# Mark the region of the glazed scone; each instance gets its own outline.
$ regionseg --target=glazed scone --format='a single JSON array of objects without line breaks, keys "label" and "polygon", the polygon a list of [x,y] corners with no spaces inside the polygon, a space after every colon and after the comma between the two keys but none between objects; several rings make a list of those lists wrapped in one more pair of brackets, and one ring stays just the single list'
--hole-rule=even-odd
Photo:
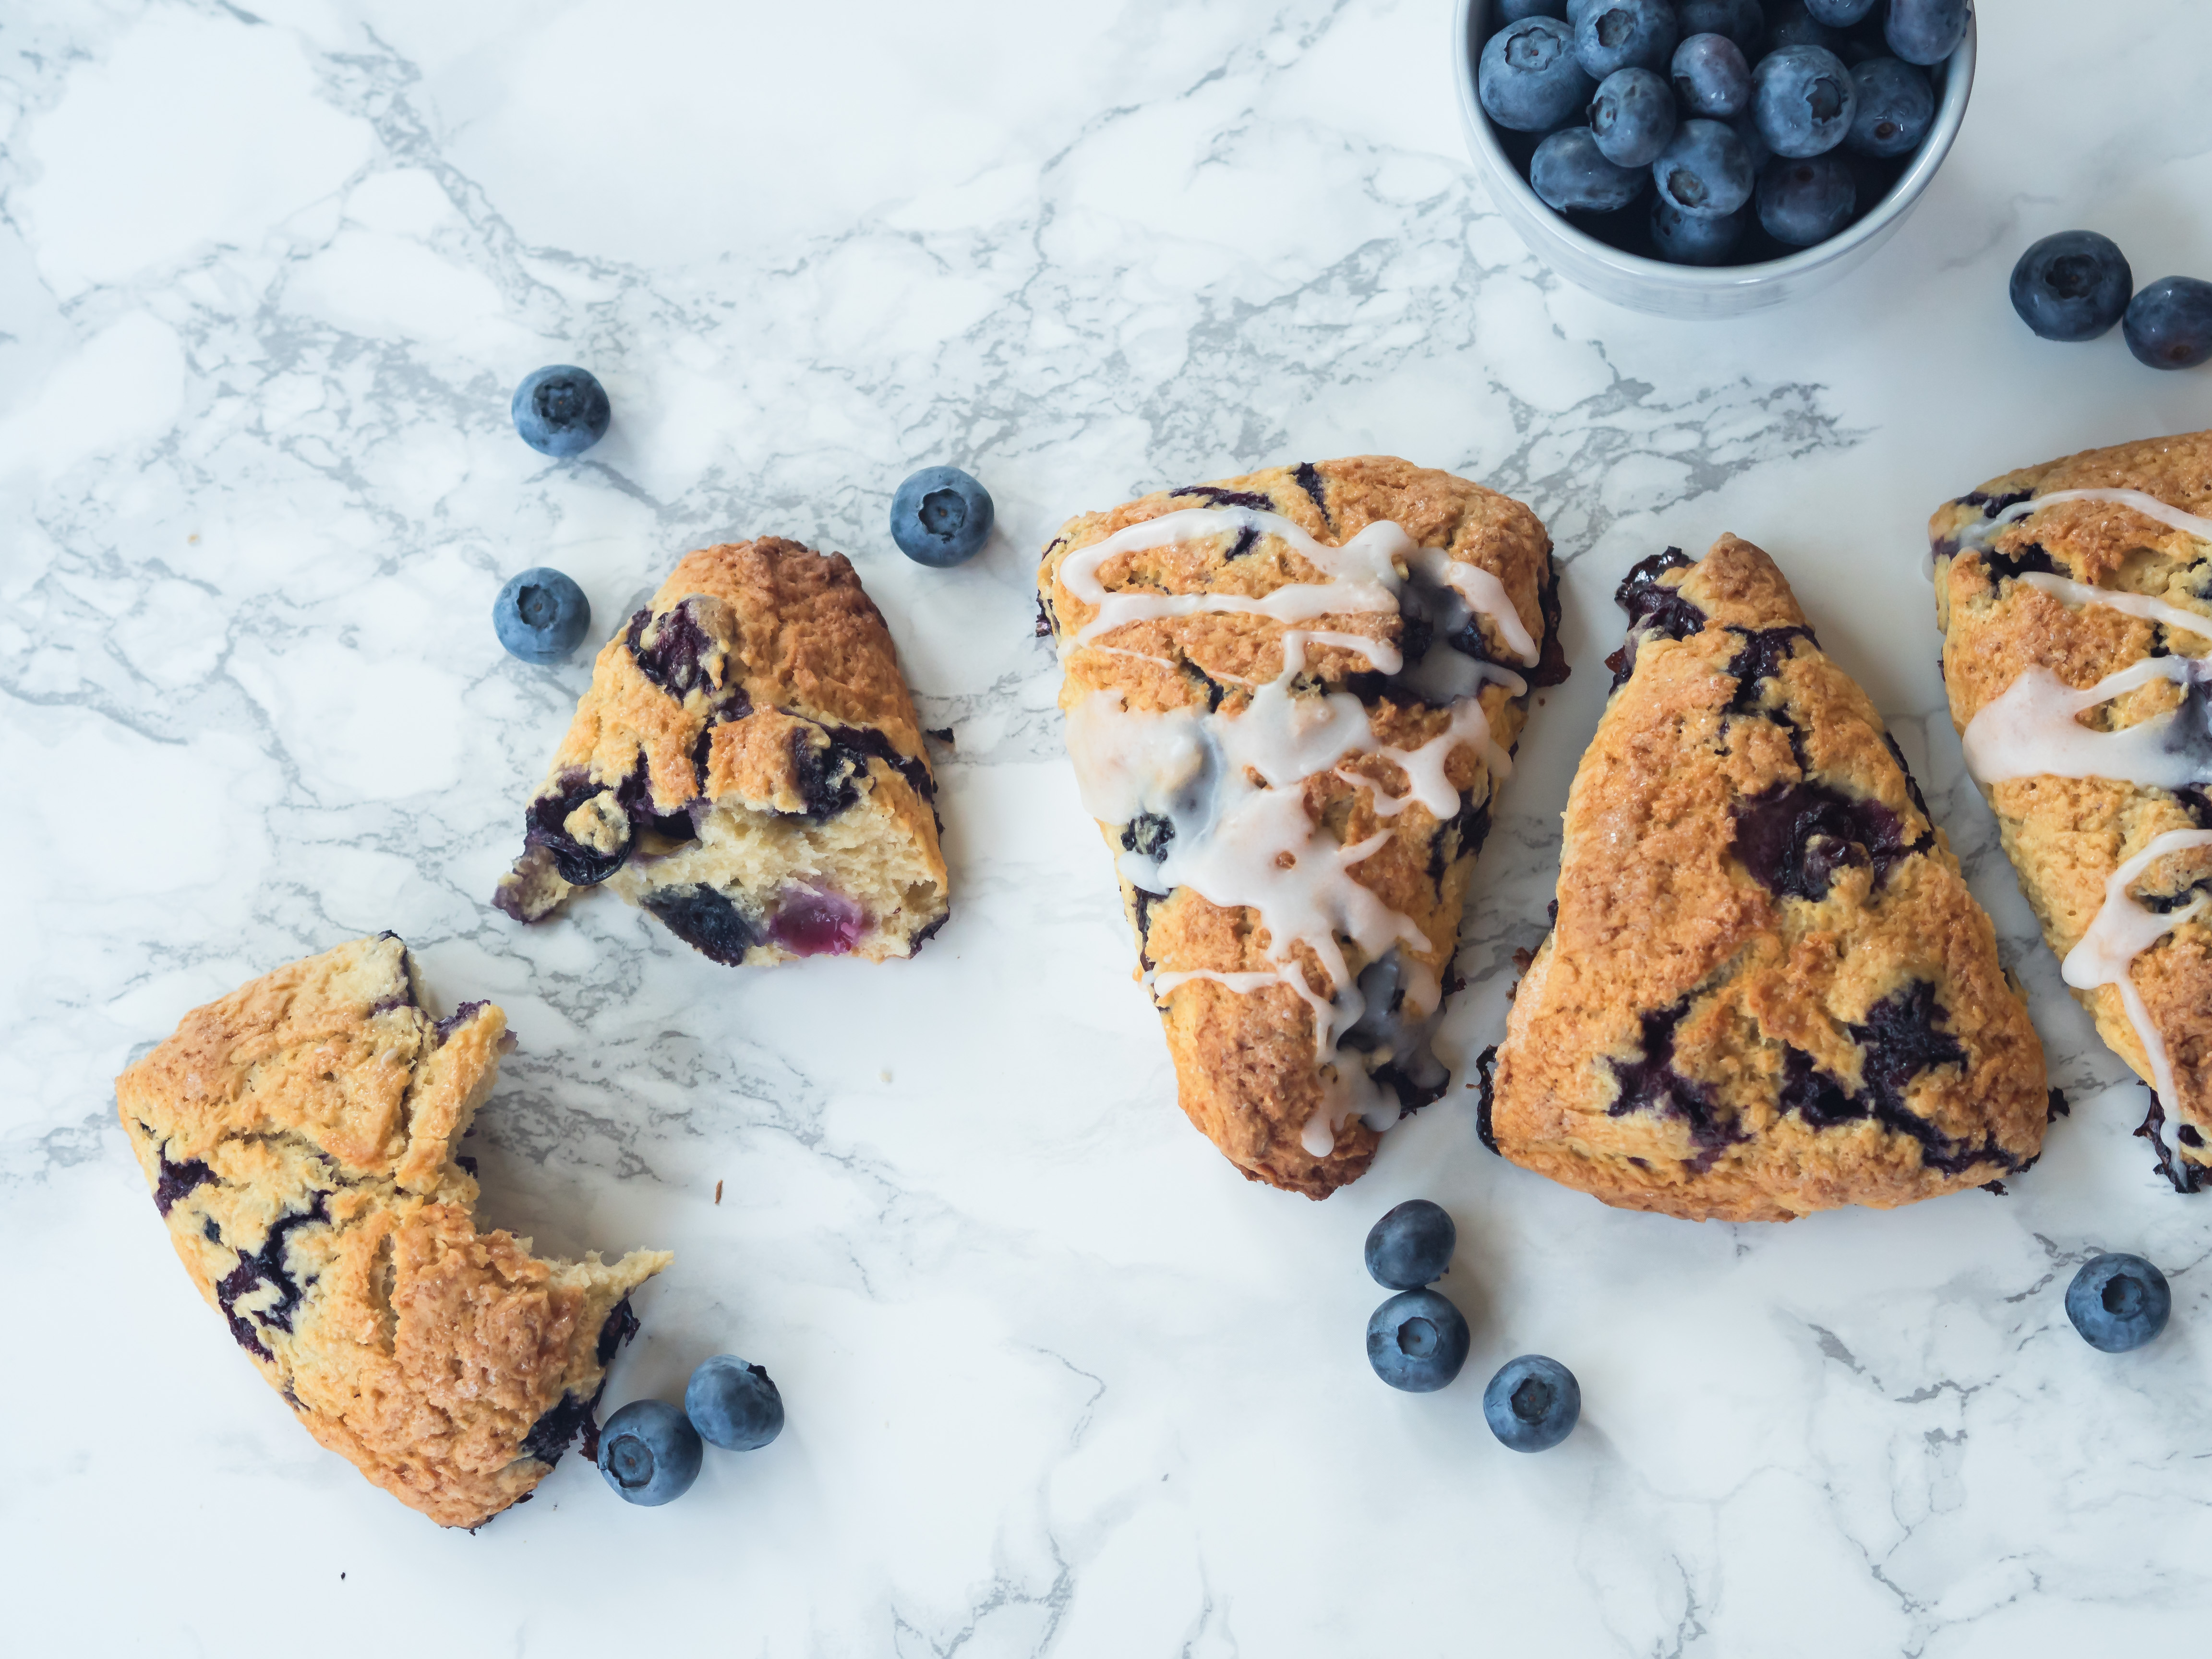
[{"label": "glazed scone", "polygon": [[533,922],[557,908],[575,888],[605,883],[716,962],[760,966],[804,956],[853,954],[874,962],[910,956],[948,917],[948,882],[933,804],[936,786],[889,631],[848,560],[771,537],[687,554],[657,594],[602,648],[574,720],[526,814],[525,851],[493,902],[518,920]]},{"label": "glazed scone", "polygon": [[411,958],[389,933],[288,965],[186,1015],[175,1033],[117,1079],[118,1111],[177,1252],[203,1296],[225,1316],[234,1336],[317,1440],[410,1506],[446,1526],[474,1527],[528,1495],[579,1434],[592,1454],[607,1362],[637,1326],[629,1294],[673,1259],[665,1253],[635,1250],[613,1264],[542,1261],[508,1232],[479,1233],[471,1215],[478,1184],[453,1147],[491,1087],[507,1037],[500,1009],[472,1001],[438,1021],[422,1008]]},{"label": "glazed scone", "polygon": [[[2212,1158],[2212,432],[2097,450],[2006,475],[1938,509],[1929,523],[1947,692],[1970,770],[1996,814],[2005,849],[2070,988],[2094,1016],[2101,1036],[2154,1091],[2144,1127],[2169,1178],[2192,1191]],[[2175,1148],[2160,1132],[2174,1119]]]},{"label": "glazed scone", "polygon": [[1534,684],[1564,679],[1548,538],[1528,508],[1475,483],[1393,458],[1368,457],[1288,467],[1150,496],[1070,520],[1045,550],[1038,577],[1041,608],[1061,660],[1068,744],[1085,803],[1113,849],[1146,981],[1162,1014],[1184,1111],[1249,1177],[1320,1199],[1363,1172],[1387,1124],[1441,1095],[1449,1076],[1428,1043],[1445,996],[1468,885]]},{"label": "glazed scone", "polygon": [[1762,550],[1729,536],[1694,565],[1674,549],[1637,565],[1618,595],[1632,618],[1612,696],[1570,789],[1554,926],[1517,988],[1483,1103],[1485,1139],[1510,1159],[1613,1205],[1700,1219],[1778,1220],[1846,1204],[1889,1207],[2014,1174],[2039,1155],[2049,1108],[2043,1053],[2020,995],[1999,964],[1993,925],[1975,902],[1882,723],[1860,688],[1822,653],[1783,576]]}]

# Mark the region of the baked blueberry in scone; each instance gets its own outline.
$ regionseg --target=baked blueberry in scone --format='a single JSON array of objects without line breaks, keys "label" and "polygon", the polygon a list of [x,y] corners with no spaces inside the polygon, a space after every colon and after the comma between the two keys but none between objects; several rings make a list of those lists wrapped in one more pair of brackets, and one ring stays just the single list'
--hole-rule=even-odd
[{"label": "baked blueberry in scone", "polygon": [[1527,507],[1470,482],[1392,458],[1367,457],[1286,467],[1148,496],[1070,520],[1043,551],[1040,601],[1061,661],[1067,741],[1085,801],[1114,854],[1146,982],[1162,1015],[1184,1111],[1249,1178],[1321,1199],[1365,1170],[1386,1126],[1442,1094],[1449,1077],[1429,1042],[1447,994],[1464,897],[1533,686],[1564,679],[1548,537]]},{"label": "baked blueberry in scone", "polygon": [[948,883],[933,803],[936,786],[889,631],[847,558],[769,538],[689,553],[657,594],[602,648],[571,726],[526,812],[525,852],[493,901],[517,920],[533,922],[559,906],[575,888],[606,884],[716,962],[760,966],[804,956],[853,954],[874,961],[910,956],[948,917]]},{"label": "baked blueberry in scone", "polygon": [[2212,1154],[2212,432],[2097,450],[2006,475],[1939,509],[1929,523],[1946,685],[1969,769],[1996,811],[2004,847],[2069,987],[2094,1018],[2102,1037],[2154,1091],[2143,1133],[2157,1146],[2160,1168],[2183,1190],[2195,1191]]},{"label": "baked blueberry in scone", "polygon": [[2023,1170],[2039,1152],[2048,1105],[2043,1052],[2018,992],[1999,964],[1996,938],[1869,699],[1821,650],[1782,575],[1762,550],[1729,536],[1696,564],[1674,549],[1638,563],[1618,594],[1632,619],[1607,706],[1570,789],[1554,926],[1516,989],[1484,1105],[1486,1139],[1508,1158],[1613,1205],[1701,1219],[1778,1220],[1850,1203],[1887,1208]]},{"label": "baked blueberry in scone", "polygon": [[572,1440],[596,1441],[595,1410],[615,1349],[637,1328],[629,1294],[673,1259],[665,1252],[633,1251],[616,1263],[545,1261],[507,1231],[479,1232],[471,1216],[478,1184],[453,1149],[491,1087],[507,1036],[500,1008],[468,1001],[441,1021],[424,1010],[409,952],[387,933],[282,968],[185,1016],[176,1032],[117,1079],[118,1111],[177,1252],[203,1296],[225,1316],[233,1335],[316,1439],[400,1500],[446,1526],[473,1527],[529,1495]]}]

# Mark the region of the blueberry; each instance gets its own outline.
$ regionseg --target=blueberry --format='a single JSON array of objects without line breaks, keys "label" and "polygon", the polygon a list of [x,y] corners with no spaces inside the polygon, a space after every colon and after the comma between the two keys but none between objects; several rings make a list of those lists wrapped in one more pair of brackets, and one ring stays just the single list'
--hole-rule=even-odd
[{"label": "blueberry", "polygon": [[1446,1273],[1455,1245],[1455,1227],[1449,1215],[1440,1206],[1425,1200],[1412,1200],[1395,1206],[1376,1223],[1364,1241],[1365,1267],[1378,1284],[1395,1290],[1408,1291],[1429,1285]]},{"label": "blueberry", "polygon": [[684,1394],[684,1410],[692,1425],[705,1441],[726,1449],[747,1450],[764,1447],[776,1437],[784,1424],[784,1409],[779,1392],[764,1369],[729,1355],[716,1355],[703,1362],[693,1373]]},{"label": "blueberry", "polygon": [[1500,0],[1496,13],[1502,24],[1521,21],[1532,16],[1543,16],[1564,20],[1567,14],[1567,0]]},{"label": "blueberry", "polygon": [[1769,37],[1770,51],[1800,46],[1813,46],[1833,52],[1838,50],[1843,42],[1839,32],[1818,21],[1802,0],[1783,0],[1771,19]]},{"label": "blueberry", "polygon": [[1805,9],[1816,21],[1837,28],[1848,27],[1861,21],[1874,9],[1875,0],[1803,0]]},{"label": "blueberry", "polygon": [[2100,234],[2076,229],[2042,238],[2027,249],[2013,270],[2009,288],[2011,301],[2018,315],[2039,338],[2078,343],[2103,336],[2128,312],[2133,286],[2131,269],[2118,246]]},{"label": "blueberry", "polygon": [[1810,246],[1834,234],[1850,221],[1856,205],[1856,187],[1849,165],[1836,155],[1826,155],[1809,158],[1775,157],[1760,173],[1757,191],[1757,212],[1760,223],[1775,240],[1797,246]]},{"label": "blueberry", "polygon": [[659,1400],[647,1399],[631,1402],[612,1414],[601,1431],[598,1466],[610,1485],[631,1504],[651,1506],[666,1504],[688,1491],[699,1473],[702,1453],[699,1435],[682,1411]]},{"label": "blueberry", "polygon": [[1685,115],[1725,119],[1742,113],[1749,103],[1752,84],[1749,64],[1741,50],[1723,34],[1707,33],[1687,37],[1678,47],[1670,64],[1674,94]]},{"label": "blueberry", "polygon": [[1494,34],[1483,48],[1478,71],[1478,97],[1486,112],[1503,127],[1522,131],[1547,132],[1573,118],[1588,102],[1596,84],[1575,59],[1572,33],[1564,21],[1538,15],[1511,25]]},{"label": "blueberry", "polygon": [[526,570],[509,580],[496,595],[493,613],[495,629],[501,644],[513,656],[532,664],[548,665],[566,659],[584,638],[591,623],[588,600],[573,579],[553,568],[540,567]]},{"label": "blueberry", "polygon": [[605,434],[611,418],[610,403],[602,385],[586,369],[556,364],[533,371],[518,386],[511,401],[511,415],[520,436],[535,451],[558,458],[572,457],[591,447]]},{"label": "blueberry", "polygon": [[1839,144],[1850,130],[1856,110],[1856,87],[1849,70],[1834,53],[1819,46],[1796,46],[1782,48],[1764,58],[1754,69],[1752,113],[1764,140],[1776,155],[1795,158],[1820,155]]},{"label": "blueberry", "polygon": [[1600,82],[1622,68],[1639,67],[1657,70],[1666,66],[1680,36],[1674,12],[1667,0],[1607,0],[1583,13],[1575,27],[1575,53],[1583,70]]},{"label": "blueberry", "polygon": [[1652,168],[1661,196],[1681,212],[1698,216],[1731,214],[1750,199],[1755,177],[1745,147],[1728,125],[1695,118],[1681,123],[1673,141]]},{"label": "blueberry", "polygon": [[1655,202],[1650,227],[1654,243],[1661,257],[1673,263],[1710,266],[1726,263],[1741,241],[1747,225],[1747,215],[1741,210],[1722,216],[1694,216],[1685,214],[1663,198]]},{"label": "blueberry", "polygon": [[1902,156],[1917,147],[1931,125],[1936,101],[1926,71],[1892,58],[1875,58],[1853,66],[1851,72],[1856,106],[1844,143],[1860,154],[1887,158]]},{"label": "blueberry", "polygon": [[1616,71],[1601,83],[1588,111],[1590,131],[1601,154],[1618,167],[1638,168],[1648,167],[1663,150],[1677,124],[1674,96],[1662,77],[1646,69],[1631,68]]},{"label": "blueberry", "polygon": [[1895,55],[1911,64],[1930,66],[1948,58],[1964,40],[1971,17],[1970,0],[1890,0],[1884,27],[1885,39]]},{"label": "blueberry", "polygon": [[2105,1352],[2123,1352],[2140,1347],[2157,1337],[2167,1323],[2172,1300],[2166,1278],[2156,1266],[2133,1254],[2109,1253],[2094,1257],[2080,1269],[2066,1290],[2065,1308],[2069,1319],[2086,1342]]},{"label": "blueberry", "polygon": [[953,567],[972,558],[984,546],[994,520],[992,497],[973,477],[957,468],[940,466],[921,469],[904,480],[895,493],[890,511],[890,531],[896,544],[913,561],[936,568]]},{"label": "blueberry", "polygon": [[1366,1344],[1370,1362],[1378,1376],[1391,1387],[1411,1392],[1430,1392],[1446,1387],[1458,1374],[1470,1349],[1470,1331],[1462,1316],[1449,1300],[1431,1289],[1411,1289],[1391,1297],[1375,1310],[1367,1324]]},{"label": "blueberry", "polygon": [[1762,169],[1771,157],[1772,152],[1759,131],[1755,120],[1747,112],[1727,124],[1738,137],[1754,175]]},{"label": "blueberry", "polygon": [[2212,357],[2212,283],[2190,277],[2170,276],[2148,284],[2132,300],[2124,314],[2124,334],[2130,350],[2142,362],[2154,368],[2176,369],[2197,367]]},{"label": "blueberry", "polygon": [[1537,149],[1530,163],[1530,182],[1538,195],[1555,210],[1603,213],[1626,207],[1641,191],[1646,179],[1644,171],[1616,165],[1603,156],[1589,127],[1571,127],[1551,134]]},{"label": "blueberry", "polygon": [[1581,1404],[1578,1383],[1571,1372],[1555,1360],[1540,1355],[1525,1355],[1510,1361],[1497,1372],[1485,1389],[1483,1407],[1486,1420],[1494,1434],[1507,1448],[1523,1452],[1546,1451],[1565,1439],[1577,1424]]},{"label": "blueberry", "polygon": [[1743,52],[1747,62],[1755,59],[1765,45],[1765,18],[1758,0],[1682,0],[1677,8],[1680,33],[1686,37],[1705,33],[1720,33],[1731,40]]}]

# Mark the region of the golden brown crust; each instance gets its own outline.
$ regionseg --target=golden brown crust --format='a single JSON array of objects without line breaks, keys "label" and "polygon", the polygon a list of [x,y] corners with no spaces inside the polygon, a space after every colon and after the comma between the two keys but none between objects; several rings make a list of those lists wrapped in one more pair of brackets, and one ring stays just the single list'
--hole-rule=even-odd
[{"label": "golden brown crust", "polygon": [[[1540,522],[1524,506],[1467,480],[1393,458],[1370,456],[1278,469],[1139,499],[1070,520],[1043,552],[1037,584],[1048,623],[1065,642],[1060,707],[1072,710],[1096,692],[1119,693],[1127,709],[1242,712],[1255,689],[1283,673],[1286,624],[1260,614],[1205,612],[1124,623],[1085,643],[1073,639],[1101,611],[1060,580],[1069,558],[1130,526],[1194,507],[1263,503],[1328,547],[1341,547],[1373,523],[1395,522],[1419,548],[1437,548],[1499,579],[1527,634],[1542,647],[1553,644],[1550,544]],[[1203,977],[1183,981],[1158,1000],[1185,1113],[1250,1178],[1319,1199],[1359,1176],[1370,1163],[1380,1136],[1354,1119],[1324,1157],[1306,1150],[1302,1133],[1326,1101],[1331,1080],[1317,1062],[1313,1007],[1286,983],[1244,992]],[[1463,803],[1461,816],[1440,818],[1419,804],[1387,817],[1377,812],[1378,788],[1401,789],[1404,775],[1390,759],[1371,755],[1305,782],[1305,811],[1345,845],[1388,836],[1352,878],[1415,925],[1425,944],[1407,952],[1428,973],[1448,974],[1477,848],[1487,826],[1492,781],[1484,751],[1464,743],[1449,753],[1445,776]],[[1271,941],[1255,908],[1217,906],[1188,886],[1157,898],[1122,880],[1123,896],[1145,967],[1162,974],[1266,970]],[[1217,538],[1113,556],[1097,572],[1107,591],[1261,597],[1323,577],[1292,545],[1270,535],[1248,549],[1225,549]],[[1450,709],[1359,686],[1374,665],[1359,649],[1315,641],[1305,653],[1313,690],[1358,690],[1376,737],[1409,751],[1446,732]],[[1301,621],[1299,628],[1402,643],[1398,612],[1348,611]],[[1521,730],[1527,701],[1493,682],[1479,693],[1494,743],[1510,751]],[[1480,623],[1490,660],[1516,662],[1494,622]],[[1324,999],[1335,989],[1321,963],[1304,953],[1306,985]],[[1356,978],[1368,958],[1348,950],[1348,970]],[[1100,823],[1112,848],[1125,826]]]},{"label": "golden brown crust", "polygon": [[858,933],[842,947],[872,961],[907,955],[945,918],[948,885],[933,807],[935,780],[889,631],[846,556],[768,537],[687,554],[646,609],[628,620],[598,654],[592,682],[528,811],[526,853],[495,901],[517,919],[534,921],[559,906],[576,886],[609,880],[711,956],[760,966],[814,952],[775,926],[787,894],[832,892],[860,909]]},{"label": "golden brown crust", "polygon": [[615,1264],[544,1262],[506,1231],[479,1234],[470,1214],[478,1188],[452,1152],[495,1079],[505,1018],[491,1004],[468,1004],[441,1025],[420,1008],[404,945],[388,933],[288,965],[186,1015],[176,1032],[117,1079],[118,1112],[187,1273],[314,1437],[402,1501],[445,1525],[474,1527],[532,1492],[571,1437],[588,1425],[616,1342],[633,1324],[624,1298],[672,1258],[638,1250]]},{"label": "golden brown crust", "polygon": [[1510,1159],[1616,1206],[1696,1218],[1781,1219],[1846,1203],[1888,1207],[1992,1180],[2023,1167],[2039,1153],[2047,1111],[2044,1056],[2022,1003],[1998,963],[1995,937],[1862,690],[1819,649],[1784,578],[1763,550],[1727,536],[1697,565],[1646,562],[1622,588],[1637,624],[1615,667],[1627,666],[1573,781],[1567,809],[1555,927],[1516,993],[1488,1108],[1492,1144]]},{"label": "golden brown crust", "polygon": [[[1976,715],[2029,670],[2041,668],[2077,690],[2155,653],[2203,656],[2212,652],[2212,544],[2118,502],[2087,499],[2039,507],[1973,546],[1978,533],[2008,504],[2063,490],[2127,489],[2199,517],[2212,515],[2212,431],[2098,449],[2004,475],[1937,510],[1930,520],[1945,681],[1954,723],[1963,734]],[[2045,775],[1984,784],[2015,872],[2052,951],[2063,957],[2079,941],[2104,902],[2110,877],[2160,835],[2212,824],[2204,808],[2167,789],[2101,778],[2069,779]],[[2170,1054],[2178,1098],[2161,1103],[2190,1132],[2177,1138],[2183,1158],[2212,1164],[2212,926],[2186,921],[2135,960],[2133,980]],[[2016,577],[2035,568],[2106,589],[2148,596],[2179,611],[2207,615],[2203,634],[2133,616],[2104,605],[2074,605]],[[2152,1065],[2116,985],[2075,991],[2107,1044],[2155,1090]],[[2172,681],[2155,681],[2084,716],[2084,723],[2111,731],[2167,712],[2184,695]],[[2212,873],[2212,855],[2197,849],[2160,860],[2144,872],[2137,894],[2179,894]]]}]

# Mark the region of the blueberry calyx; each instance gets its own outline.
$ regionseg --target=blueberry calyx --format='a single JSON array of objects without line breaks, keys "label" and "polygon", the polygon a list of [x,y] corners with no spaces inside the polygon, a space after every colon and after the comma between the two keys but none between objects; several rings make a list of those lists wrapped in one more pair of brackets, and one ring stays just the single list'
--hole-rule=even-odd
[{"label": "blueberry calyx", "polygon": [[957,467],[939,466],[920,470],[904,480],[895,493],[890,513],[890,530],[895,543],[911,560],[935,568],[950,568],[971,559],[986,544],[994,520],[994,506],[989,493],[970,475]]},{"label": "blueberry calyx", "polygon": [[2064,1306],[2070,1322],[2086,1341],[2103,1352],[2124,1352],[2146,1345],[2162,1333],[2171,1314],[2172,1295],[2166,1278],[2158,1267],[2137,1255],[2109,1252],[2093,1258],[2079,1270],[2066,1291]]},{"label": "blueberry calyx", "polygon": [[1557,1445],[1570,1435],[1580,1419],[1581,1396],[1578,1382],[1571,1370],[1549,1357],[1531,1354],[1518,1357],[1500,1368],[1486,1388],[1482,1404],[1486,1424],[1502,1443],[1516,1451],[1539,1452]]},{"label": "blueberry calyx", "polygon": [[522,660],[543,666],[566,659],[583,640],[590,626],[589,601],[577,584],[564,573],[543,566],[522,572],[505,583],[495,598],[493,616],[495,635],[507,652]]}]

